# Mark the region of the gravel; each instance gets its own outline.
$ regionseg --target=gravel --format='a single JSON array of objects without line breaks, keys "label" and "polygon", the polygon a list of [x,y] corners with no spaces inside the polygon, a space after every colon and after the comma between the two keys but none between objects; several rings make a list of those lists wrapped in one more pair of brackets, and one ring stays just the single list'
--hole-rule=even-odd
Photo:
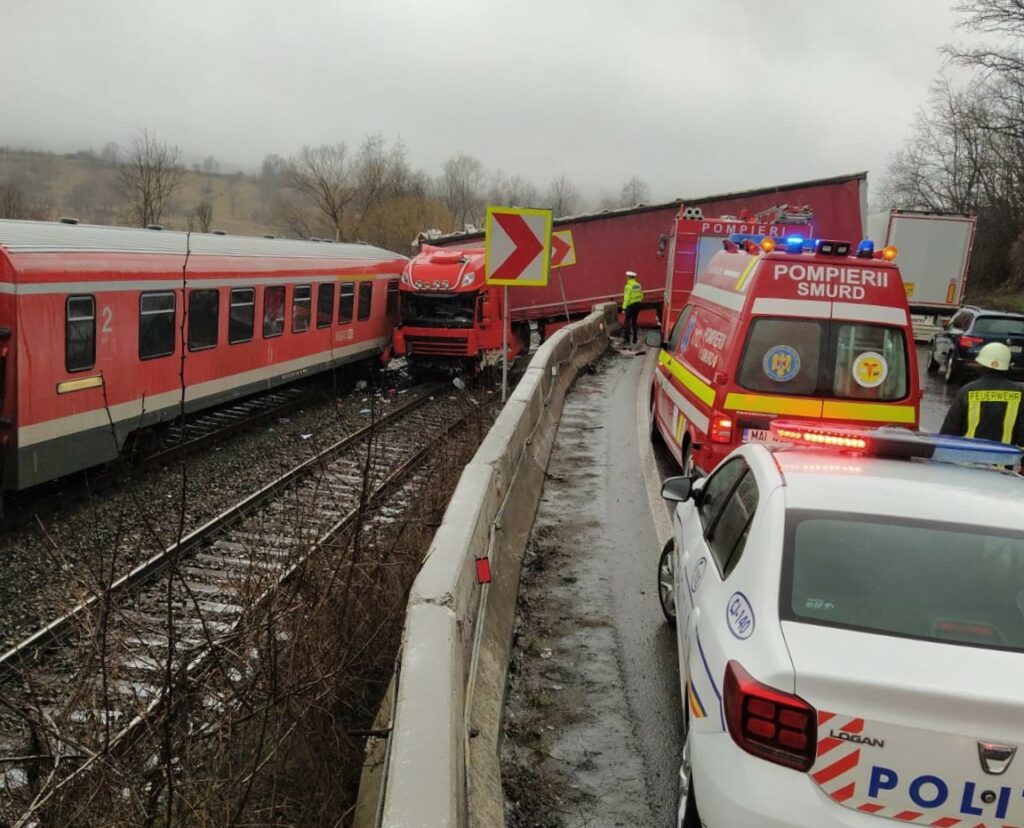
[{"label": "gravel", "polygon": [[[134,565],[174,542],[180,532],[189,532],[280,475],[369,422],[375,394],[350,388],[336,400],[322,399],[270,423],[231,436],[188,457],[186,461],[150,471],[46,517],[44,524],[29,524],[0,538],[0,558],[3,562],[3,575],[0,579],[0,651],[8,648],[54,616],[66,610],[93,587],[129,570]],[[415,393],[401,376],[385,374],[387,393],[375,395],[385,410]]]}]

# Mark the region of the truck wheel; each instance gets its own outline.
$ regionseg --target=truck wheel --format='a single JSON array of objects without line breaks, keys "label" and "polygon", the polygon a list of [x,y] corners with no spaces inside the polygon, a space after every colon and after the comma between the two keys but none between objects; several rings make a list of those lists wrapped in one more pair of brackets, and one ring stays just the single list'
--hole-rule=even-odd
[{"label": "truck wheel", "polygon": [[936,358],[935,350],[933,345],[929,352],[927,365],[926,369],[927,373],[932,374],[937,372],[940,366]]}]

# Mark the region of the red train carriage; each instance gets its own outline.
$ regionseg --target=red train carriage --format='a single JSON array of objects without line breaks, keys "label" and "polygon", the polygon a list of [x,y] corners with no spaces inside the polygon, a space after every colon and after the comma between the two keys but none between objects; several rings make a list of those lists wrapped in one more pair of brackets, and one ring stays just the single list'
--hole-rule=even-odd
[{"label": "red train carriage", "polygon": [[337,244],[36,222],[0,221],[0,476],[5,490],[21,489],[116,458],[130,433],[180,415],[183,368],[186,411],[194,411],[332,367],[364,359],[377,359],[388,349],[398,309],[398,280],[407,259],[397,254],[365,245]]}]

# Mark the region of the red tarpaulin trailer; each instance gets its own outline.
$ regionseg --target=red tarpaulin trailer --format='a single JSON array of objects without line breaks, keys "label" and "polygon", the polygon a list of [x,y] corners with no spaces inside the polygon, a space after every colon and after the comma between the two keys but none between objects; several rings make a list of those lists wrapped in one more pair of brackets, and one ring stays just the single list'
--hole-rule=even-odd
[{"label": "red tarpaulin trailer", "polygon": [[[701,209],[704,216],[739,218],[742,212],[751,215],[780,204],[809,206],[816,235],[860,240],[866,204],[866,172],[732,193],[677,200],[665,204],[631,207],[554,220],[553,269],[547,287],[516,287],[510,291],[512,330],[510,358],[527,349],[530,322],[536,322],[542,336],[556,325],[588,313],[596,302],[621,301],[625,270],[635,271],[644,289],[644,307],[657,311],[662,309],[674,222],[683,206]],[[449,368],[500,361],[502,304],[501,289],[485,285],[483,270],[483,230],[422,239],[430,244],[409,265],[401,282],[404,310],[395,337],[395,352],[423,366]]]}]

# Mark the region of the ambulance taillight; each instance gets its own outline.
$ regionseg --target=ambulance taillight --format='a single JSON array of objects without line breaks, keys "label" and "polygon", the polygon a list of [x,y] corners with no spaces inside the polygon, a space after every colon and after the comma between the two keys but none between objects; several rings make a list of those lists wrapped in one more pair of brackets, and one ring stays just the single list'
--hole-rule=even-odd
[{"label": "ambulance taillight", "polygon": [[709,436],[712,442],[727,444],[732,442],[734,422],[732,417],[716,414],[711,418]]},{"label": "ambulance taillight", "polygon": [[758,682],[734,659],[727,664],[723,689],[723,703],[728,730],[734,741],[740,748],[753,755],[771,762],[802,771],[809,770],[815,761],[817,749],[817,711],[798,696],[784,692]]}]

